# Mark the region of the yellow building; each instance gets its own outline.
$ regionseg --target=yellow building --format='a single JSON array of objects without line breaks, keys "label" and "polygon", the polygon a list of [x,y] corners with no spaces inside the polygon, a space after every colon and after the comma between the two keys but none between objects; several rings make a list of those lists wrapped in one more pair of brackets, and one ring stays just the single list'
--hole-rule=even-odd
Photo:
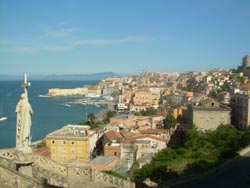
[{"label": "yellow building", "polygon": [[158,105],[160,96],[159,94],[155,94],[149,91],[145,90],[139,90],[135,92],[135,94],[133,98],[133,104],[136,105]]},{"label": "yellow building", "polygon": [[46,146],[50,148],[51,152],[51,159],[61,163],[66,163],[73,160],[82,159],[89,159],[90,157],[91,151],[93,150],[95,143],[95,136],[94,132],[90,131],[90,127],[88,126],[74,125],[68,125],[47,135],[45,139],[46,142]]}]

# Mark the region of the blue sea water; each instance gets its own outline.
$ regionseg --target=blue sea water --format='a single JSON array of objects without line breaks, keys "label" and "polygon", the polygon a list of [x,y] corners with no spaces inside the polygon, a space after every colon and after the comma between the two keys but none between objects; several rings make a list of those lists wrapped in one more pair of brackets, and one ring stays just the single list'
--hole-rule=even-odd
[{"label": "blue sea water", "polygon": [[[46,94],[50,88],[72,88],[81,87],[84,85],[96,85],[99,81],[31,81],[31,87],[28,88],[29,97],[29,101],[33,109],[34,113],[32,117],[32,126],[31,131],[32,137],[32,141],[43,139],[47,134],[55,130],[68,124],[78,124],[78,123],[86,120],[86,113],[97,113],[107,107],[103,106],[98,108],[93,105],[87,106],[77,105],[73,105],[69,108],[62,106],[63,103],[73,101],[77,99],[77,97],[69,97],[47,98],[40,98],[39,95],[42,94]],[[0,106],[2,106],[2,115],[8,117],[8,121],[0,122],[0,149],[4,148],[15,147],[16,121],[16,116],[15,109],[20,96],[23,92],[23,88],[21,88],[22,82],[21,80],[19,81],[0,81]]]}]

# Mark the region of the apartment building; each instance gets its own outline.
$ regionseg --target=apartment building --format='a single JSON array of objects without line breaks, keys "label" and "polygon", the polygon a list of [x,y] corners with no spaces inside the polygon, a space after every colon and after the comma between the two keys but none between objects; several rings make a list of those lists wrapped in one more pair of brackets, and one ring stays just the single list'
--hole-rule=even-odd
[{"label": "apartment building", "polygon": [[68,125],[64,127],[49,134],[45,137],[46,146],[51,149],[51,159],[61,163],[65,163],[78,159],[89,159],[93,150],[95,146],[95,144],[98,138],[98,135],[91,131],[89,126],[73,125]]}]

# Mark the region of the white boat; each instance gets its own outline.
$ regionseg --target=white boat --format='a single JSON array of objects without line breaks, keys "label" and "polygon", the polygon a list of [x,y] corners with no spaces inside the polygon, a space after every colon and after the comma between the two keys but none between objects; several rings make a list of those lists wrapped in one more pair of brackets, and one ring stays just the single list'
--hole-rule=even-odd
[{"label": "white boat", "polygon": [[53,97],[51,95],[47,94],[42,94],[40,95],[39,96],[39,97],[44,98]]},{"label": "white boat", "polygon": [[4,121],[8,119],[7,117],[2,117],[2,107],[1,105],[0,112],[0,122]]},{"label": "white boat", "polygon": [[7,117],[0,117],[0,122],[4,121],[8,119]]},{"label": "white boat", "polygon": [[85,95],[85,97],[92,98],[98,98],[102,95],[99,94],[89,93]]},{"label": "white boat", "polygon": [[71,105],[67,103],[63,103],[65,104],[61,104],[66,107],[71,107]]},{"label": "white boat", "polygon": [[102,98],[106,99],[106,100],[110,101],[114,99],[112,96],[103,96]]}]

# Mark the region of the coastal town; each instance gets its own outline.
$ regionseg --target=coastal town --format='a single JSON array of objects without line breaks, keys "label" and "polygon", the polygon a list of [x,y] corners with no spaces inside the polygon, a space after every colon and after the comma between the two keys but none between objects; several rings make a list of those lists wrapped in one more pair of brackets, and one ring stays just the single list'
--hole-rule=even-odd
[{"label": "coastal town", "polygon": [[83,86],[83,88],[67,89],[51,88],[45,96],[50,97],[86,96],[84,100],[77,99],[73,104],[84,105],[89,104],[86,98],[95,99],[95,103],[100,104],[107,104],[107,109],[98,115],[89,114],[85,122],[81,125],[66,125],[60,129],[48,134],[40,145],[36,150],[37,153],[57,162],[73,166],[84,166],[96,169],[99,171],[105,171],[114,172],[123,175],[127,175],[136,163],[140,169],[144,165],[150,163],[157,153],[165,148],[172,147],[178,147],[182,145],[188,130],[190,130],[193,124],[197,127],[198,131],[204,132],[208,131],[215,130],[221,125],[229,125],[231,124],[240,130],[244,130],[250,127],[250,97],[249,93],[250,89],[250,56],[246,55],[242,60],[242,64],[235,69],[228,70],[216,69],[204,72],[167,73],[149,72],[144,72],[139,75],[133,76],[107,78],[101,81],[95,86]]},{"label": "coastal town", "polygon": [[250,1],[206,0],[175,1],[167,0],[122,1],[46,0],[41,1],[27,0],[0,0],[0,156],[0,188],[225,188],[250,188],[250,36]]}]

